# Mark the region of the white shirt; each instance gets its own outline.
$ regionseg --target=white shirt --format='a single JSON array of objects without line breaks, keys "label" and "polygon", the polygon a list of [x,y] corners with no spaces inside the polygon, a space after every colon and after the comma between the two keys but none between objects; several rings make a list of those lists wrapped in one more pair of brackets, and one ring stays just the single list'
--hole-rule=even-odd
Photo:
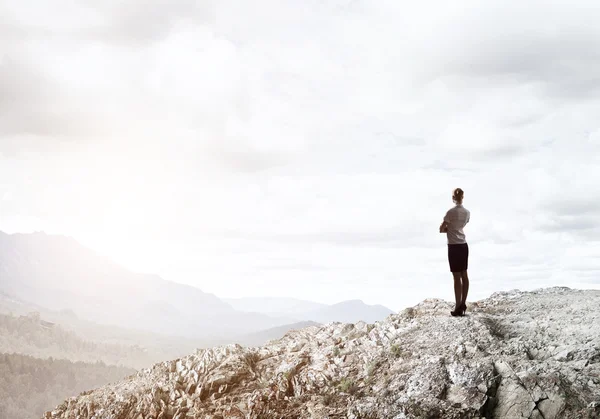
[{"label": "white shirt", "polygon": [[448,210],[444,218],[448,225],[447,236],[447,240],[448,244],[462,244],[466,243],[466,238],[463,229],[470,220],[470,211],[463,207],[462,204],[458,204],[449,210]]}]

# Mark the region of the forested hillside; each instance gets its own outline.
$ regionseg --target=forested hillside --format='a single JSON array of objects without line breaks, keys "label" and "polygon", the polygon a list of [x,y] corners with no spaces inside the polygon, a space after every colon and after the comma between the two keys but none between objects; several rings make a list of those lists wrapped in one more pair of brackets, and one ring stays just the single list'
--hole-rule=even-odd
[{"label": "forested hillside", "polygon": [[27,316],[0,315],[0,353],[19,353],[44,358],[52,357],[74,361],[92,362],[101,361],[107,364],[120,365],[136,368],[148,367],[154,363],[162,360],[159,354],[154,354],[141,347],[115,344],[93,342],[84,340],[74,333],[66,330],[59,326],[42,320],[37,314],[31,314]]},{"label": "forested hillside", "polygon": [[41,417],[45,411],[50,409],[67,398],[112,382],[120,380],[133,374],[134,370],[129,368],[113,366],[108,366],[102,362],[88,363],[51,359],[39,359],[29,356],[14,354],[0,354],[0,419],[36,419]]}]

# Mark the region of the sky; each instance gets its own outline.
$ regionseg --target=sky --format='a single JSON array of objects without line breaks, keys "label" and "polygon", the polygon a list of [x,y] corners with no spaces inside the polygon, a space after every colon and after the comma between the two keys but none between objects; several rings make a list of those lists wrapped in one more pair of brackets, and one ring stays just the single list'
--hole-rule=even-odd
[{"label": "sky", "polygon": [[222,297],[281,296],[331,303],[354,298],[399,310],[427,298],[453,299],[445,237],[437,232],[455,187],[463,188],[472,219],[465,230],[470,248],[471,299],[485,298],[496,291],[557,286],[600,289],[600,24],[600,9],[594,1],[495,1],[419,2],[343,0],[212,0],[0,1],[0,230],[10,233],[40,231],[68,235],[135,272],[157,273],[169,280],[189,284]]}]

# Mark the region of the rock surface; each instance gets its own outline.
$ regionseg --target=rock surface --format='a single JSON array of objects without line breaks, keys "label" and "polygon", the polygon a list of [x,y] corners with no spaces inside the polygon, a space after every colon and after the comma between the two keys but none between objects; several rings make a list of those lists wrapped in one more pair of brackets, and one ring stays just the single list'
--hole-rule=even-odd
[{"label": "rock surface", "polygon": [[595,418],[600,416],[600,291],[583,291],[564,288],[551,288],[528,292],[514,291],[494,294],[485,300],[469,303],[468,315],[459,319],[449,316],[450,302],[431,298],[375,324],[332,324],[289,332],[286,336],[263,347],[249,348],[233,345],[198,351],[184,358],[155,365],[122,382],[85,393],[66,401],[51,412],[45,413],[45,418],[83,419],[300,418]]}]

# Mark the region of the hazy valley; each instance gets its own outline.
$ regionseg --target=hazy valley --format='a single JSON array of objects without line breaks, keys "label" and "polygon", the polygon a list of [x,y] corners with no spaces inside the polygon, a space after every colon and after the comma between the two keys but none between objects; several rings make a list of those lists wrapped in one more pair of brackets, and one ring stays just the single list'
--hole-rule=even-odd
[{"label": "hazy valley", "polygon": [[[164,280],[157,276],[131,273],[79,244],[71,238],[40,233],[8,235],[0,232],[0,353],[6,354],[9,363],[14,359],[22,360],[23,368],[6,375],[5,397],[0,399],[0,419],[3,412],[29,412],[30,417],[40,416],[43,403],[56,404],[59,398],[65,398],[121,378],[133,371],[149,367],[156,363],[178,358],[196,350],[233,343],[250,346],[256,346],[281,337],[290,330],[336,321],[380,320],[393,312],[381,306],[369,306],[357,300],[328,305],[290,299],[268,298],[241,300],[224,300],[195,288]],[[37,373],[29,377],[29,365],[46,377],[41,391],[28,403],[21,396],[25,376],[34,381]],[[77,376],[65,382],[62,371],[68,371],[67,377]]]}]

